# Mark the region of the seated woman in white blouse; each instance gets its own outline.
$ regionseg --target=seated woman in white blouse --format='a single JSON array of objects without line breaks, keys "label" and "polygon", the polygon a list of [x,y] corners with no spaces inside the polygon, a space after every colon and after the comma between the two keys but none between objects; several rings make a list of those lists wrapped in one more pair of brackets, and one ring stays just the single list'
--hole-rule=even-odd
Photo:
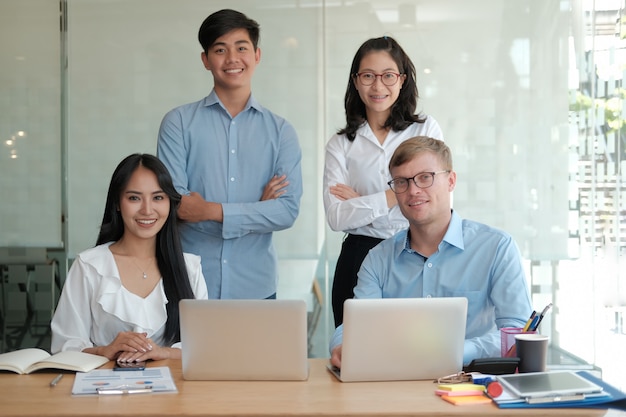
[{"label": "seated woman in white blouse", "polygon": [[100,355],[123,362],[180,358],[179,300],[190,298],[209,298],[198,255],[183,254],[178,233],[176,212],[181,199],[165,166],[154,156],[146,154],[134,154],[127,157],[118,165],[111,178],[103,219],[96,246],[79,254],[70,269],[55,313],[51,323],[52,337],[51,351],[76,350]]}]

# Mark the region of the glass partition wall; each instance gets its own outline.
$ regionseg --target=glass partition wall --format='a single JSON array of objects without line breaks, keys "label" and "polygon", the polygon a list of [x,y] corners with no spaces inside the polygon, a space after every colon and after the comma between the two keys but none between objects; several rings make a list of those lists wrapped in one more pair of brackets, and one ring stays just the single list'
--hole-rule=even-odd
[{"label": "glass partition wall", "polygon": [[59,5],[47,0],[11,0],[0,3],[1,36],[0,109],[0,170],[3,197],[0,206],[0,246],[42,246],[63,250],[62,257],[69,259],[95,242],[111,171],[122,158],[132,152],[155,152],[158,127],[163,114],[172,107],[202,98],[210,92],[212,80],[201,64],[196,32],[204,17],[223,6],[240,10],[260,22],[262,58],[253,82],[253,92],[262,104],[291,121],[297,130],[303,151],[304,194],[299,218],[293,228],[276,234],[277,250],[282,263],[280,285],[317,279],[325,299],[312,356],[327,356],[327,342],[333,330],[329,299],[332,276],[343,235],[327,229],[321,196],[324,146],[331,135],[345,124],[343,101],[351,60],[359,45],[369,37],[388,35],[397,39],[412,58],[418,71],[419,109],[437,119],[455,156],[458,184],[454,194],[454,208],[463,216],[501,228],[514,235],[524,257],[535,309],[555,304],[541,328],[556,348],[602,368],[605,379],[620,386],[619,369],[611,360],[626,348],[624,263],[626,247],[626,217],[624,97],[625,46],[624,0],[423,0],[379,1],[233,0],[228,2],[199,0],[65,0]]}]

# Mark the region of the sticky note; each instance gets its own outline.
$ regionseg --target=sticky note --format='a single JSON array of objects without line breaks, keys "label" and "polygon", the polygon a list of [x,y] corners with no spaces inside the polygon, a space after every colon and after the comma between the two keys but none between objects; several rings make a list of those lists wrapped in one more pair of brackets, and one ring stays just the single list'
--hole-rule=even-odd
[{"label": "sticky note", "polygon": [[440,397],[446,401],[455,405],[460,405],[483,404],[487,404],[492,402],[492,400],[484,395],[476,396],[453,396],[445,395]]},{"label": "sticky note", "polygon": [[484,392],[486,388],[485,386],[480,384],[464,383],[460,383],[458,384],[439,384],[438,389],[448,391],[463,391],[474,390]]},{"label": "sticky note", "polygon": [[467,390],[459,391],[439,390],[435,390],[435,394],[441,396],[445,395],[450,396],[478,396],[483,394],[483,391],[479,390]]}]

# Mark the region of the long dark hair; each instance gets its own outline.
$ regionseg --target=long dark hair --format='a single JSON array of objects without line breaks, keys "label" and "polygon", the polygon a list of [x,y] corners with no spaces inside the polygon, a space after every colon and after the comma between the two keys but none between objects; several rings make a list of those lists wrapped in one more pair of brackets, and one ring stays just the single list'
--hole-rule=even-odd
[{"label": "long dark hair", "polygon": [[366,41],[360,46],[353,59],[344,100],[347,125],[338,131],[338,134],[345,134],[350,141],[354,140],[358,129],[366,120],[366,110],[365,105],[361,99],[355,86],[356,78],[363,57],[373,51],[386,51],[395,62],[400,73],[406,76],[396,102],[392,105],[390,114],[383,127],[399,131],[403,130],[413,123],[423,123],[427,118],[415,113],[418,97],[418,91],[416,83],[416,72],[413,64],[409,57],[397,42],[391,37],[386,36],[378,38],[373,38]]},{"label": "long dark hair", "polygon": [[195,298],[190,284],[179,236],[176,212],[181,200],[181,195],[175,190],[172,179],[165,165],[155,156],[148,154],[132,154],[121,161],[113,173],[110,183],[102,222],[96,245],[119,240],[124,234],[124,224],[119,208],[121,196],[135,170],[141,166],[151,171],[156,175],[158,183],[164,193],[170,198],[170,210],[166,221],[161,230],[157,233],[156,256],[158,267],[162,276],[164,291],[168,300],[166,307],[167,317],[164,333],[164,340],[167,346],[180,341],[179,306],[180,299]]}]

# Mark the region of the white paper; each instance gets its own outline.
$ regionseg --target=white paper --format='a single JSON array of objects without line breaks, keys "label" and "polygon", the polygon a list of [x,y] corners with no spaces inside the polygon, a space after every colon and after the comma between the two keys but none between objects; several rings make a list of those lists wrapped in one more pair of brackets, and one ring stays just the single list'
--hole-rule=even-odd
[{"label": "white paper", "polygon": [[98,395],[98,388],[105,389],[115,389],[139,391],[144,388],[151,387],[148,391],[153,393],[170,392],[178,392],[172,377],[169,367],[149,367],[144,370],[130,371],[115,371],[111,369],[95,370],[86,373],[78,372],[75,377],[72,394],[77,395]]}]

